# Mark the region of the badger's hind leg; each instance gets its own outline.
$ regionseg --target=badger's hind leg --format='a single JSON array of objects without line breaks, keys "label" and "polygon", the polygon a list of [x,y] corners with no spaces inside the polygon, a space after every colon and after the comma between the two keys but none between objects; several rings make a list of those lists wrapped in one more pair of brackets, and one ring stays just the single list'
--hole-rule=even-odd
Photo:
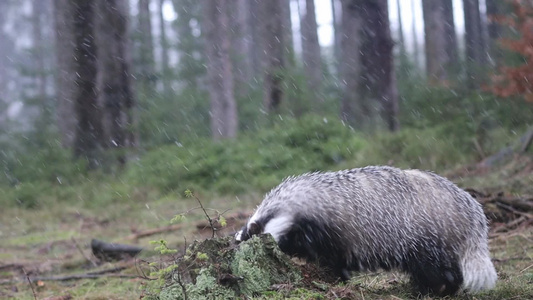
[{"label": "badger's hind leg", "polygon": [[408,272],[411,277],[412,282],[415,288],[422,294],[431,294],[444,296],[447,295],[452,295],[458,292],[463,282],[463,277],[459,262],[451,256],[446,254],[443,250],[437,250],[430,254],[426,252],[423,256],[419,251],[415,257],[411,257],[406,263],[404,270]]}]

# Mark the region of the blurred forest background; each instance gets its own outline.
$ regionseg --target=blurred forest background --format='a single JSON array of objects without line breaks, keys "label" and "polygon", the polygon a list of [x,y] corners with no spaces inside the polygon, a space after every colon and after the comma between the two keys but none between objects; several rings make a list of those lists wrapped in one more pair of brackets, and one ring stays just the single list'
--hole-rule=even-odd
[{"label": "blurred forest background", "polygon": [[[72,0],[0,0],[0,298],[39,299],[134,299],[148,295],[155,278],[169,278],[164,260],[173,261],[173,257],[150,252],[149,239],[157,239],[158,249],[182,249],[186,242],[213,236],[203,211],[226,224],[219,235],[228,235],[239,228],[266,191],[279,184],[284,177],[310,171],[344,169],[376,164],[430,170],[449,178],[480,200],[491,223],[490,248],[500,279],[496,291],[478,299],[531,299],[533,160],[533,0]],[[390,293],[396,299],[413,298],[400,289],[398,278],[388,273],[361,277],[347,290],[344,285],[323,297],[296,294],[296,299],[325,298],[346,294],[348,298],[383,299]],[[93,238],[145,247],[140,259],[111,264],[89,253]],[[169,225],[180,213],[188,214],[188,222]],[[208,209],[198,212],[198,200]]]},{"label": "blurred forest background", "polygon": [[[170,0],[6,0],[0,1],[0,180],[3,203],[28,207],[38,206],[49,198],[56,200],[77,199],[82,193],[88,203],[112,198],[135,187],[147,186],[163,193],[188,189],[229,194],[267,190],[287,175],[316,170],[383,164],[443,171],[483,160],[519,139],[532,126],[533,94],[533,17],[531,1],[465,0],[386,1],[325,0],[217,1]],[[103,198],[94,187],[97,182],[116,185],[105,189],[109,195]]]}]

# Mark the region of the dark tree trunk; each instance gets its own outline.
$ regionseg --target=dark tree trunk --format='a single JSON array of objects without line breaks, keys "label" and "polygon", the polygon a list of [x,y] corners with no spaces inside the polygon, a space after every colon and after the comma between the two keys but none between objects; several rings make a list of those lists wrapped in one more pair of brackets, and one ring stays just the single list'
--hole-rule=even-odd
[{"label": "dark tree trunk", "polygon": [[251,29],[249,25],[251,17],[251,2],[248,0],[237,0],[235,1],[230,1],[228,9],[231,32],[231,55],[233,67],[233,71],[235,80],[235,93],[237,98],[242,98],[248,94],[250,84],[252,81],[253,76],[255,76],[252,59],[253,56],[252,49],[253,38]]},{"label": "dark tree trunk", "polygon": [[[413,39],[413,58],[414,64],[417,68],[421,66],[420,59],[420,54],[418,38],[417,29],[416,15],[413,12],[412,17],[412,28],[411,28]],[[415,1],[411,0],[411,11],[414,12],[415,10]]]},{"label": "dark tree trunk", "polygon": [[171,71],[169,67],[169,52],[168,54],[169,46],[166,31],[166,22],[163,15],[163,7],[166,0],[159,0],[159,9],[158,14],[159,12],[160,28],[160,41],[159,39],[161,50],[161,66],[160,68],[164,94],[169,96],[171,92],[171,86],[170,81]]},{"label": "dark tree trunk", "polygon": [[[7,115],[5,112],[6,108],[8,105],[7,99],[5,99],[7,94],[7,85],[8,81],[7,76],[7,60],[6,55],[0,55],[0,95],[4,96],[0,96],[0,128],[6,128],[4,123],[7,119]],[[0,28],[4,28],[4,26],[6,19],[5,15],[6,15],[7,6],[8,6],[6,2],[0,1]],[[5,49],[8,43],[8,41],[4,34],[0,34],[0,49]]]},{"label": "dark tree trunk", "polygon": [[211,118],[211,127],[212,135],[215,140],[222,138],[236,137],[238,124],[237,109],[233,90],[234,86],[231,62],[229,55],[230,42],[229,35],[229,23],[227,14],[228,0],[219,0],[217,1],[209,1],[203,2],[204,8],[203,29],[205,30],[206,44],[207,70],[211,108],[210,112]]},{"label": "dark tree trunk", "polygon": [[138,60],[138,64],[137,66],[139,74],[138,79],[141,84],[143,93],[151,94],[154,90],[156,76],[155,75],[154,52],[151,19],[150,4],[151,0],[138,0],[138,28],[137,33],[139,37],[138,54],[137,53]]},{"label": "dark tree trunk", "polygon": [[499,45],[499,40],[503,34],[503,30],[502,25],[498,23],[495,19],[499,16],[505,14],[505,4],[500,0],[486,0],[486,12],[488,21],[487,28],[487,39],[488,37],[487,45],[489,49],[491,64],[495,66],[501,61],[503,55],[501,47]]},{"label": "dark tree trunk", "polygon": [[453,5],[452,0],[443,0],[444,9],[444,13],[446,42],[446,51],[448,54],[448,62],[446,67],[450,70],[454,70],[457,69],[459,63],[458,56],[458,46],[456,33],[454,20]]},{"label": "dark tree trunk", "polygon": [[343,111],[342,118],[362,130],[375,129],[380,119],[386,122],[388,130],[394,131],[398,129],[398,94],[394,69],[393,52],[393,43],[390,31],[387,0],[371,0],[365,1],[343,0],[343,35],[342,52],[343,56],[342,63],[343,69],[341,81],[345,84],[342,107]]},{"label": "dark tree trunk", "polygon": [[74,93],[75,107],[78,123],[76,129],[76,136],[74,146],[74,153],[75,157],[87,159],[90,169],[99,165],[103,146],[103,130],[101,120],[101,114],[97,100],[96,86],[97,66],[95,36],[95,6],[92,1],[80,0],[73,0],[71,1],[66,1],[65,5],[71,5],[74,19],[73,24],[74,34],[74,67],[72,76],[76,77],[75,82],[76,90]]},{"label": "dark tree trunk", "polygon": [[[130,57],[128,41],[128,27],[127,0],[106,0],[99,3],[99,19],[98,34],[100,65],[99,79],[100,103],[103,108],[104,126],[106,133],[106,146],[112,149],[122,149],[134,145],[135,141],[132,129],[133,125],[132,108],[134,104],[130,75]],[[126,156],[123,151],[117,154],[119,164],[125,163]]]},{"label": "dark tree trunk", "polygon": [[273,112],[278,110],[283,98],[282,81],[282,77],[280,73],[284,66],[284,47],[283,42],[285,41],[282,18],[283,14],[281,5],[283,0],[270,0],[268,1],[259,1],[257,15],[258,30],[260,41],[261,56],[260,58],[263,75],[263,101],[264,107],[267,112]]},{"label": "dark tree trunk", "polygon": [[404,59],[406,58],[406,48],[403,30],[403,25],[401,13],[401,7],[400,0],[396,0],[397,5],[397,9],[398,25],[399,46],[400,50],[400,56],[403,60]]},{"label": "dark tree trunk", "polygon": [[283,41],[283,45],[285,53],[286,60],[286,64],[290,66],[295,66],[294,48],[292,27],[291,12],[290,6],[291,0],[281,0],[280,6],[282,16],[281,17],[282,27],[284,40]]},{"label": "dark tree trunk", "polygon": [[185,82],[188,87],[192,89],[200,89],[205,78],[205,63],[203,39],[195,35],[197,31],[201,30],[200,26],[202,17],[201,7],[203,1],[189,0],[173,0],[174,9],[180,17],[176,20],[175,25],[178,36],[177,47],[178,53],[180,57],[179,64],[177,68],[177,73],[179,80]]},{"label": "dark tree trunk", "polygon": [[314,0],[305,0],[305,12],[302,8],[301,17],[301,28],[302,50],[303,63],[307,82],[307,88],[310,93],[312,105],[316,106],[317,102],[322,101],[321,89],[322,81],[322,72],[321,51],[318,38],[316,17],[315,12]]},{"label": "dark tree trunk", "polygon": [[73,12],[73,6],[69,4],[70,0],[54,0],[54,18],[56,58],[57,70],[55,75],[56,79],[55,83],[56,99],[56,114],[57,124],[61,138],[62,147],[71,148],[74,144],[77,119],[74,109],[76,85],[74,85],[75,74],[73,57],[74,53],[74,49],[72,45],[74,41],[74,33],[72,29],[74,25]]},{"label": "dark tree trunk", "polygon": [[[361,59],[363,67],[362,81],[360,88],[360,97],[365,99],[366,104],[371,122],[375,122],[381,117],[385,122],[389,131],[395,131],[399,129],[398,116],[398,94],[394,66],[393,48],[394,44],[391,35],[389,20],[387,0],[368,0],[363,2],[362,13],[363,29]],[[375,106],[378,106],[379,115],[374,114]]]},{"label": "dark tree trunk", "polygon": [[45,61],[45,50],[43,36],[43,29],[45,25],[45,9],[46,1],[42,0],[32,0],[32,9],[33,36],[34,60],[37,74],[36,79],[37,96],[42,102],[46,101],[47,94],[46,90],[47,82],[46,70]]},{"label": "dark tree trunk", "polygon": [[359,17],[360,8],[355,0],[341,0],[342,6],[340,50],[340,75],[342,86],[341,119],[352,125],[360,124],[363,120],[368,108],[360,102],[360,97],[358,96],[360,79],[363,69],[360,61],[361,41],[361,32],[362,23],[360,15]]},{"label": "dark tree trunk", "polygon": [[446,12],[445,6],[443,0],[427,0],[422,1],[423,7],[424,26],[425,36],[425,45],[426,71],[429,83],[435,85],[447,85],[449,77],[448,72],[450,57],[448,51],[448,43],[449,39],[446,25],[447,21],[445,12]]},{"label": "dark tree trunk", "polygon": [[463,5],[465,21],[465,41],[467,65],[467,76],[468,86],[471,88],[476,88],[479,86],[481,79],[481,73],[479,69],[486,63],[487,59],[483,36],[483,31],[479,6],[479,0],[463,0]]},{"label": "dark tree trunk", "polygon": [[331,0],[332,16],[332,23],[334,34],[334,65],[336,69],[337,76],[339,76],[339,66],[341,49],[340,45],[341,35],[341,27],[340,23],[341,17],[341,5],[340,0]]}]

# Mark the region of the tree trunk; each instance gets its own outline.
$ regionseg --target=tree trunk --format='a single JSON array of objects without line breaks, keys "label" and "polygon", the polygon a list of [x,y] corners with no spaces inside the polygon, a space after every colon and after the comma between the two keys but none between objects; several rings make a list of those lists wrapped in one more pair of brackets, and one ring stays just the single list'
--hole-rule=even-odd
[{"label": "tree trunk", "polygon": [[341,117],[358,128],[363,130],[374,129],[380,123],[380,119],[385,121],[389,130],[393,131],[398,130],[398,94],[394,69],[393,52],[393,44],[389,24],[387,0],[369,0],[365,1],[351,0],[343,0],[343,14],[342,19],[343,37],[341,45],[343,58],[341,82],[345,84],[344,88]]},{"label": "tree trunk", "polygon": [[[100,103],[103,108],[104,124],[106,135],[106,146],[112,149],[121,149],[134,145],[132,110],[134,102],[130,76],[130,57],[128,41],[128,27],[127,0],[107,0],[99,2],[99,23],[98,30],[99,58],[100,68],[98,84],[100,95]],[[119,163],[124,165],[126,157],[124,152],[119,152],[117,158]]]},{"label": "tree trunk", "polygon": [[263,74],[263,103],[266,112],[273,112],[278,110],[283,98],[282,81],[282,77],[280,73],[284,66],[284,47],[283,43],[285,40],[282,20],[283,16],[281,5],[283,0],[271,0],[267,1],[260,1],[257,3],[258,7],[257,19],[261,53],[260,61]]},{"label": "tree trunk", "polygon": [[[387,124],[387,128],[391,131],[395,131],[399,129],[398,116],[398,94],[395,75],[393,49],[394,43],[391,36],[388,11],[388,5],[387,0],[367,0],[363,2],[362,8],[363,34],[361,38],[362,42],[361,59],[363,70],[361,78],[359,97],[365,102],[364,107],[371,126],[375,126],[380,117]],[[379,114],[374,113],[377,110]]]},{"label": "tree trunk", "polygon": [[421,66],[420,59],[420,55],[418,38],[417,29],[416,15],[414,14],[415,8],[415,0],[411,0],[411,4],[412,18],[412,27],[411,29],[413,37],[413,58],[414,64],[417,68]]},{"label": "tree trunk", "polygon": [[242,98],[246,96],[250,90],[249,86],[252,81],[253,76],[255,76],[252,61],[253,54],[252,51],[252,43],[253,39],[251,29],[248,25],[250,23],[251,13],[251,2],[248,0],[237,0],[235,1],[229,1],[228,9],[231,32],[231,43],[234,47],[231,47],[231,54],[235,84],[235,96],[238,98]]},{"label": "tree trunk", "polygon": [[281,19],[282,23],[283,37],[284,37],[283,44],[286,60],[287,65],[291,66],[295,66],[295,61],[294,48],[292,27],[291,12],[290,6],[291,0],[281,0],[281,10],[282,14]]},{"label": "tree trunk", "polygon": [[100,165],[101,153],[103,146],[103,132],[101,120],[101,113],[97,101],[96,85],[97,67],[97,60],[96,56],[97,52],[95,41],[95,6],[92,1],[80,0],[73,0],[63,3],[72,7],[73,14],[74,44],[74,62],[73,72],[70,76],[75,77],[75,84],[76,90],[74,91],[75,107],[78,123],[76,127],[76,135],[74,145],[74,153],[75,157],[87,159],[90,169]]},{"label": "tree trunk", "polygon": [[467,72],[467,83],[470,88],[476,88],[479,86],[481,79],[480,80],[481,73],[479,69],[486,61],[486,54],[483,36],[483,32],[481,20],[481,17],[478,0],[463,0],[463,4],[465,23],[465,42],[467,66],[466,68]]},{"label": "tree trunk", "polygon": [[139,74],[138,79],[140,81],[143,93],[151,94],[154,90],[155,80],[156,76],[155,76],[154,53],[152,29],[151,21],[150,0],[138,0],[138,29],[137,34],[139,35],[138,58],[138,62],[137,66]]},{"label": "tree trunk", "polygon": [[201,18],[201,10],[202,2],[194,0],[173,0],[174,9],[179,16],[175,23],[178,38],[177,47],[180,58],[177,70],[178,78],[186,84],[190,89],[197,89],[202,86],[201,84],[205,74],[204,51],[203,39],[198,38],[197,32],[201,31],[199,21]]},{"label": "tree trunk", "polygon": [[362,121],[365,115],[367,108],[359,103],[360,97],[358,96],[360,79],[362,72],[362,66],[360,61],[361,41],[361,32],[362,23],[359,14],[360,8],[355,0],[341,0],[342,8],[340,43],[340,61],[342,62],[339,67],[342,90],[341,115],[342,120],[350,124],[355,125]]},{"label": "tree trunk", "polygon": [[498,65],[498,63],[502,58],[503,55],[501,47],[499,45],[499,40],[502,36],[502,26],[494,18],[505,13],[504,4],[505,3],[501,3],[501,0],[486,0],[486,12],[488,20],[487,29],[488,40],[487,42],[489,50],[491,64],[494,66]]},{"label": "tree trunk", "polygon": [[220,0],[216,1],[207,1],[202,3],[204,7],[204,15],[202,27],[205,30],[207,63],[208,89],[210,97],[211,108],[210,112],[211,118],[211,127],[212,135],[215,140],[223,138],[228,138],[235,137],[237,133],[238,120],[236,103],[234,97],[234,86],[231,61],[229,55],[230,42],[229,35],[229,24],[227,12],[228,4],[228,0]]},{"label": "tree trunk", "polygon": [[322,72],[321,51],[317,31],[317,25],[315,11],[314,0],[305,0],[305,10],[302,8],[301,19],[301,28],[302,50],[303,63],[307,84],[307,89],[310,93],[312,104],[314,107],[320,101],[322,101],[321,89],[322,81]]},{"label": "tree trunk", "polygon": [[169,46],[166,33],[166,22],[163,15],[163,7],[166,0],[159,0],[158,6],[159,8],[160,31],[161,63],[160,61],[161,66],[160,68],[164,94],[169,96],[171,92],[171,86],[170,81],[171,71],[169,67],[169,56],[168,49],[169,51]]},{"label": "tree trunk", "polygon": [[396,0],[397,7],[398,27],[399,42],[400,54],[401,59],[405,59],[406,57],[406,48],[403,30],[403,25],[401,11],[401,7],[400,0]]},{"label": "tree trunk", "polygon": [[[6,95],[7,89],[7,68],[6,59],[5,55],[0,55],[0,93],[1,95]],[[0,1],[0,28],[4,28],[5,21],[6,19],[5,15],[7,14],[6,11],[8,6],[6,2]],[[2,122],[4,118],[4,111],[6,103],[5,104],[6,99],[2,96],[0,99],[0,108],[2,111],[0,114],[0,126],[3,125]],[[7,39],[6,39],[4,34],[0,34],[0,46],[3,50],[7,43]]]},{"label": "tree trunk", "polygon": [[340,13],[341,15],[341,7],[340,0],[331,0],[332,18],[332,23],[334,34],[334,62],[335,70],[338,77],[339,75],[339,69],[340,55],[341,51],[340,48],[341,32],[341,28],[340,22],[341,18]]},{"label": "tree trunk", "polygon": [[74,145],[76,123],[78,122],[76,114],[74,113],[75,93],[76,87],[74,84],[74,64],[73,60],[74,50],[72,44],[74,40],[74,35],[72,29],[74,23],[72,5],[68,4],[69,0],[54,0],[54,18],[56,58],[57,70],[55,75],[56,107],[56,114],[57,124],[61,138],[62,147],[70,148]]},{"label": "tree trunk", "polygon": [[457,68],[459,63],[458,50],[458,46],[454,20],[453,5],[452,0],[443,0],[444,10],[445,30],[446,40],[446,51],[448,54],[448,61],[447,65],[448,71],[458,71]]},{"label": "tree trunk", "polygon": [[36,69],[35,70],[37,74],[35,80],[36,80],[37,97],[43,104],[46,100],[47,94],[46,90],[47,80],[45,62],[45,50],[43,36],[43,29],[45,25],[44,15],[45,11],[45,0],[32,0],[32,8],[33,42],[34,60]]},{"label": "tree trunk", "polygon": [[443,0],[427,0],[422,1],[423,7],[423,11],[425,38],[425,46],[426,68],[427,77],[430,84],[435,85],[447,85],[449,77],[448,74],[448,68],[450,60],[449,52],[447,54],[448,46],[448,38],[446,26],[445,6]]}]

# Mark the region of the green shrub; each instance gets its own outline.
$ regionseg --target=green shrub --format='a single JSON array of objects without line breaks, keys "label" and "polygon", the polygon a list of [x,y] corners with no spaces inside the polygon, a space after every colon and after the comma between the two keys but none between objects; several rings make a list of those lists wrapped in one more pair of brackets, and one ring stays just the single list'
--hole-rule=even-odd
[{"label": "green shrub", "polygon": [[148,152],[144,157],[129,168],[126,178],[137,184],[148,184],[167,191],[173,190],[200,189],[232,194],[244,192],[249,189],[256,190],[266,190],[278,183],[283,177],[304,172],[326,169],[350,158],[352,154],[363,148],[366,142],[349,128],[338,121],[317,117],[306,116],[298,120],[291,119],[277,121],[271,129],[243,136],[238,140],[230,140],[217,142],[201,139],[192,144],[184,146],[170,145]]},{"label": "green shrub", "polygon": [[76,182],[86,174],[85,162],[81,161],[74,161],[70,151],[63,148],[55,142],[50,142],[46,146],[35,149],[31,148],[26,151],[18,151],[14,148],[13,151],[5,151],[0,154],[4,157],[1,161],[5,172],[0,173],[0,181],[12,185],[20,183],[45,181],[51,183],[55,183],[64,184]]},{"label": "green shrub", "polygon": [[466,148],[459,137],[457,139],[444,137],[440,128],[432,129],[404,129],[397,133],[383,133],[375,136],[373,142],[369,147],[365,148],[356,163],[358,165],[390,164],[403,168],[415,168],[428,170],[439,171],[450,168],[454,168],[461,164],[471,161],[474,149],[464,150]]}]

